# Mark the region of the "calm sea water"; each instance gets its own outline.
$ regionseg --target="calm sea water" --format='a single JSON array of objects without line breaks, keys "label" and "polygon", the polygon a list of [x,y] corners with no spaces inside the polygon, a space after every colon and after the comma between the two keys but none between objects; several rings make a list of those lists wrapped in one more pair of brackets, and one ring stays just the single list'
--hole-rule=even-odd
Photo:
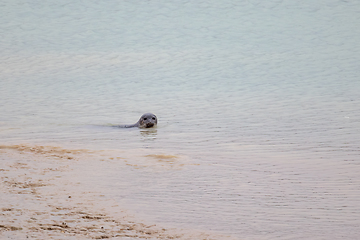
[{"label": "calm sea water", "polygon": [[[356,239],[360,234],[360,72],[359,67],[360,57],[360,3],[353,1],[323,0],[319,1],[228,1],[60,1],[1,1],[0,49],[0,139],[3,144],[26,143],[110,151],[118,151],[115,155],[123,158],[94,166],[83,165],[92,173],[83,177],[95,188],[102,189],[106,196],[117,200],[123,206],[138,215],[157,223],[165,223],[172,226],[216,231],[244,239]],[[155,113],[159,120],[157,129],[114,129],[114,124],[133,124],[145,112]]]}]

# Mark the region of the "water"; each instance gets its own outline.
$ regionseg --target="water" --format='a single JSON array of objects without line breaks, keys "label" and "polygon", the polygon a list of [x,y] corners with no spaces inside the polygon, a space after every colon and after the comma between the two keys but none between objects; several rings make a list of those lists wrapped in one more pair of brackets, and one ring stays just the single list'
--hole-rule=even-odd
[{"label": "water", "polygon": [[[360,84],[359,77],[360,3],[348,1],[295,1],[287,2],[271,0],[266,2],[256,1],[235,2],[231,1],[174,2],[156,1],[100,1],[72,2],[2,1],[1,38],[0,138],[3,144],[25,143],[113,151],[122,158],[95,167],[84,165],[93,175],[83,176],[89,183],[137,214],[152,221],[173,226],[217,231],[243,239],[356,239],[359,234],[360,194],[359,160],[360,124]],[[149,130],[113,128],[112,124],[133,124],[145,112],[154,112],[159,119],[158,128]]]}]

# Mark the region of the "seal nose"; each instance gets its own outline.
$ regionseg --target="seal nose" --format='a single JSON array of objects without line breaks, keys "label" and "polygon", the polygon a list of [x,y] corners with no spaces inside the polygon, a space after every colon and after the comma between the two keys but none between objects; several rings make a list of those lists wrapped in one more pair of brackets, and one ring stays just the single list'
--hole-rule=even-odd
[{"label": "seal nose", "polygon": [[153,127],[154,125],[154,123],[148,123],[147,122],[146,127],[150,128],[148,127]]}]

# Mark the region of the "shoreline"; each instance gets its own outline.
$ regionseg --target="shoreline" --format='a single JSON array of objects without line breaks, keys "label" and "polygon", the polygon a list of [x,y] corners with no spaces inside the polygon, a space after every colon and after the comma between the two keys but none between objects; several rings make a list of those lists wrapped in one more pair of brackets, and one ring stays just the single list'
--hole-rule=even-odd
[{"label": "shoreline", "polygon": [[70,150],[57,147],[18,145],[5,146],[1,145],[0,150],[1,195],[2,202],[0,206],[1,213],[0,218],[0,234],[1,238],[60,239],[186,239],[223,239],[228,237],[189,230],[166,228],[152,224],[148,224],[141,221],[129,214],[114,201],[103,198],[101,193],[87,190],[74,177],[73,167],[81,160],[82,153],[87,150]]}]

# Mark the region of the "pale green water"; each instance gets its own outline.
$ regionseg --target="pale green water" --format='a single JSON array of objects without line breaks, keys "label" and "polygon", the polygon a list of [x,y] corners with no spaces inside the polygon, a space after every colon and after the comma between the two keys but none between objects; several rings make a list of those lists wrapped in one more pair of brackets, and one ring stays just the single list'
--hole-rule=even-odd
[{"label": "pale green water", "polygon": [[[136,213],[155,222],[166,223],[176,227],[191,227],[230,234],[243,239],[355,239],[359,235],[360,195],[360,94],[359,66],[360,34],[360,4],[356,2],[330,1],[292,1],[288,3],[280,1],[250,1],[239,3],[228,1],[174,2],[156,1],[67,2],[3,1],[1,6],[0,107],[0,139],[3,144],[31,143],[104,150],[111,149],[123,150],[132,165],[139,164],[147,167],[139,168],[122,164],[104,165],[102,169],[96,169],[96,177],[89,175],[89,182]],[[159,124],[155,130],[124,129],[112,128],[111,124],[134,124],[144,112],[153,112],[158,116]],[[158,162],[140,158],[148,154],[166,154],[181,156],[178,166],[161,168]]]}]

